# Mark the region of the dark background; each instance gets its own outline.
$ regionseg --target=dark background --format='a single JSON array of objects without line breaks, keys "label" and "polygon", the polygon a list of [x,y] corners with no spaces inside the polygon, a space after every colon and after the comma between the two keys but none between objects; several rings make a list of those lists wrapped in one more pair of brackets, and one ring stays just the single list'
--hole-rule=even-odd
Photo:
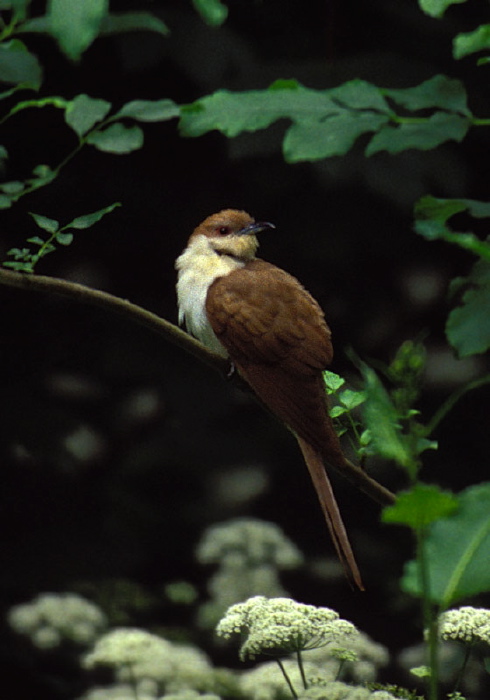
[{"label": "dark background", "polygon": [[[311,560],[333,553],[306,471],[292,437],[237,388],[148,331],[92,307],[0,287],[1,545],[0,593],[5,609],[45,591],[82,590],[109,580],[129,579],[156,596],[167,581],[192,580],[205,597],[205,576],[194,560],[194,547],[207,525],[243,514],[277,522]],[[1,218],[0,255],[37,232],[28,210],[65,222],[119,200],[124,205],[91,229],[77,233],[73,245],[42,260],[37,272],[76,280],[126,298],[176,322],[175,261],[192,229],[206,216],[224,207],[242,208],[277,225],[277,232],[263,237],[261,255],[296,275],[322,304],[334,334],[336,353],[333,369],[355,381],[355,372],[344,351],[351,346],[362,359],[388,362],[403,340],[426,337],[428,364],[420,407],[426,420],[449,393],[484,370],[480,358],[458,362],[444,339],[448,281],[469,271],[473,258],[445,244],[429,244],[412,232],[412,206],[420,195],[488,199],[488,134],[474,128],[462,144],[447,144],[433,151],[363,157],[361,141],[346,157],[288,166],[279,153],[284,124],[230,141],[215,132],[198,139],[182,139],[174,122],[144,125],[144,149],[126,156],[105,155],[87,146],[52,185],[24,198]],[[48,38],[32,36],[26,40],[46,68],[41,94],[72,97],[82,92],[111,101],[116,108],[133,99],[170,98],[182,105],[220,88],[240,90],[265,87],[277,78],[294,78],[311,87],[324,88],[358,77],[386,87],[410,87],[440,72],[465,80],[474,114],[488,117],[487,67],[476,68],[474,56],[456,63],[451,56],[452,36],[484,22],[479,1],[451,8],[442,21],[426,17],[412,0],[321,1],[229,0],[230,19],[219,30],[206,26],[188,2],[139,2],[137,7],[159,14],[172,30],[171,38],[139,33],[97,40],[77,66],[66,61]],[[402,530],[379,525],[379,508],[337,478],[334,485],[368,590],[364,595],[352,593],[341,577],[330,583],[307,573],[286,579],[286,587],[300,601],[333,607],[394,652],[421,639],[417,603],[399,594],[397,582],[404,561],[411,556],[411,541]],[[438,430],[439,451],[427,453],[422,477],[455,491],[485,479],[488,392],[482,390],[463,399]],[[60,113],[47,109],[23,112],[4,125],[2,141],[11,155],[5,179],[25,178],[38,163],[57,164],[76,144]],[[70,682],[52,685],[29,655],[11,651],[9,632],[4,634],[8,670],[19,682],[17,698],[29,697],[32,688],[48,697],[70,697]],[[268,479],[255,497],[227,498],[224,477],[249,467]],[[186,627],[186,616],[163,605],[152,612],[151,622]],[[403,485],[403,477],[392,465],[372,464],[372,472],[392,489]],[[133,2],[120,3],[116,9],[135,9]],[[144,616],[131,623],[149,625]]]}]

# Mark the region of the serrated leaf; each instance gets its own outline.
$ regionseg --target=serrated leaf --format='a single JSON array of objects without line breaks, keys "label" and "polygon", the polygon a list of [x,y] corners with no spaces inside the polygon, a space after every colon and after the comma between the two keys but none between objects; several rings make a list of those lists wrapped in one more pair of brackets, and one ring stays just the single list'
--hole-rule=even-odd
[{"label": "serrated leaf", "polygon": [[470,116],[467,104],[467,96],[465,88],[461,81],[442,75],[437,75],[414,87],[399,89],[383,89],[382,94],[388,97],[398,104],[412,111],[435,108]]},{"label": "serrated leaf", "polygon": [[66,246],[70,245],[73,241],[73,234],[69,233],[61,232],[57,232],[55,238],[56,236],[56,241],[61,245]]},{"label": "serrated leaf", "polygon": [[490,349],[490,262],[480,259],[474,266],[469,276],[463,281],[470,287],[463,293],[462,304],[451,311],[446,324],[446,334],[449,342],[457,350],[459,357],[465,357],[475,354],[483,353]]},{"label": "serrated leaf", "polygon": [[112,124],[102,131],[95,131],[89,134],[86,140],[87,143],[92,145],[101,151],[117,154],[123,154],[131,152],[142,147],[144,140],[144,135],[141,129],[137,126],[127,127],[120,123]]},{"label": "serrated leaf", "polygon": [[402,122],[397,125],[388,124],[375,134],[366,148],[366,157],[381,151],[386,151],[393,154],[409,149],[430,150],[449,140],[461,141],[466,135],[471,125],[469,119],[460,115],[443,112],[436,112],[435,114],[421,121]]},{"label": "serrated leaf", "polygon": [[148,12],[139,12],[110,13],[103,18],[100,27],[99,35],[106,35],[134,31],[150,31],[158,33],[165,36],[170,33],[169,29],[163,21],[154,15]]},{"label": "serrated leaf", "polygon": [[211,26],[218,26],[224,23],[228,14],[228,8],[219,0],[193,0],[193,5],[206,23]]},{"label": "serrated leaf", "polygon": [[419,483],[409,491],[399,493],[395,505],[384,508],[382,515],[382,522],[405,525],[415,530],[420,530],[424,529],[434,522],[453,513],[458,507],[458,500],[453,494],[443,491],[436,486]]},{"label": "serrated leaf", "polygon": [[[425,546],[426,560],[431,588],[431,599],[444,609],[458,601],[490,590],[490,508],[490,483],[486,482],[469,488],[458,494],[459,508],[453,515],[433,523],[430,527]],[[421,596],[419,564],[413,560],[407,564],[402,581],[402,588],[413,595]]]},{"label": "serrated leaf", "polygon": [[121,202],[117,202],[95,212],[78,217],[62,228],[64,229],[75,228],[73,229],[81,230],[89,228],[99,221],[107,214],[111,212],[117,207],[121,206]]},{"label": "serrated leaf", "polygon": [[102,20],[108,14],[109,0],[85,0],[81,1],[67,0],[49,0],[47,8],[47,14],[52,34],[56,39],[62,51],[71,59],[78,60],[98,35]]},{"label": "serrated leaf", "polygon": [[453,4],[460,4],[467,1],[465,0],[419,0],[419,4],[422,10],[427,14],[433,17],[442,17],[444,13],[449,6]]},{"label": "serrated leaf", "polygon": [[322,374],[327,393],[331,394],[336,392],[345,384],[345,380],[337,374],[328,370],[324,370]]},{"label": "serrated leaf", "polygon": [[159,100],[138,100],[132,101],[124,105],[117,113],[114,118],[120,118],[125,117],[134,119],[143,122],[155,122],[168,120],[180,116],[180,109],[176,103],[169,99],[163,99]]},{"label": "serrated leaf", "polygon": [[59,221],[49,218],[45,216],[29,212],[29,214],[34,220],[38,227],[52,234],[59,230]]},{"label": "serrated leaf", "polygon": [[372,110],[391,115],[392,111],[389,106],[383,95],[383,91],[378,87],[366,81],[360,79],[356,79],[347,82],[331,90],[330,94],[333,99],[338,101],[342,105],[351,109],[358,110]]},{"label": "serrated leaf", "polygon": [[24,43],[18,39],[14,39],[0,44],[0,82],[17,85],[35,90],[39,90],[42,82],[42,69],[38,60],[35,55],[30,53]]},{"label": "serrated leaf", "polygon": [[400,428],[398,413],[386,390],[373,369],[361,362],[360,367],[364,378],[366,398],[363,408],[364,421],[371,438],[371,445],[375,450],[377,454],[386,459],[393,460],[405,468],[412,476],[417,468],[406,440]]},{"label": "serrated leaf", "polygon": [[463,57],[473,53],[485,50],[490,50],[490,24],[482,24],[475,30],[471,32],[458,34],[453,41],[453,55],[455,59],[460,59]]},{"label": "serrated leaf", "polygon": [[99,122],[105,118],[111,109],[111,104],[105,100],[91,97],[85,94],[79,94],[69,104],[65,112],[65,121],[77,134],[80,138],[91,129]]}]

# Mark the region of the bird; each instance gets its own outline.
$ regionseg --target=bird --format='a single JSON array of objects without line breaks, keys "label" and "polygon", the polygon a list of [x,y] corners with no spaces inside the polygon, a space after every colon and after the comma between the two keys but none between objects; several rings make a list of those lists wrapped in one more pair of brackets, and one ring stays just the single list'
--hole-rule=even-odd
[{"label": "bird", "polygon": [[[364,585],[326,469],[326,464],[345,474],[368,492],[374,481],[361,468],[351,464],[344,455],[330,416],[322,372],[332,363],[333,351],[331,333],[320,305],[293,275],[276,266],[257,257],[258,234],[276,229],[272,222],[257,221],[243,210],[225,209],[208,217],[194,229],[183,252],[176,260],[178,315],[180,324],[185,324],[186,330],[212,351],[230,361],[233,368],[251,388],[261,402],[286,425],[295,436],[307,467],[336,551],[351,584],[364,591]],[[372,496],[381,502],[390,503],[394,499],[389,491],[378,485],[381,489]]]}]

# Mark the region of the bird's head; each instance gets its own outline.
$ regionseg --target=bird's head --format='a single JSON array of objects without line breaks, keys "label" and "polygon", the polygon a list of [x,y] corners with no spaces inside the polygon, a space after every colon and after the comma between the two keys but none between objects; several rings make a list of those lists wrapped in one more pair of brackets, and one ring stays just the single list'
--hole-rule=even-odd
[{"label": "bird's head", "polygon": [[253,260],[259,244],[256,235],[262,231],[275,228],[273,224],[266,222],[257,222],[245,211],[226,209],[207,217],[193,232],[189,240],[189,244],[199,236],[205,236],[208,240],[209,245],[220,255],[227,255],[244,260]]}]

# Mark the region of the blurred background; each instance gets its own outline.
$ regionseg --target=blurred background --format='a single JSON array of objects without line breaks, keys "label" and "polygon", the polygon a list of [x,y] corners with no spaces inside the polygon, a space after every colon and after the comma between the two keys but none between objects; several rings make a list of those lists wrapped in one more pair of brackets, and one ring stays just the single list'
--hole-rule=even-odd
[{"label": "blurred background", "polygon": [[[109,581],[130,580],[158,599],[164,584],[176,580],[190,580],[204,597],[206,579],[193,554],[205,527],[232,517],[251,516],[278,523],[311,563],[306,573],[291,575],[286,588],[301,602],[332,606],[394,652],[420,639],[418,603],[399,594],[398,579],[413,544],[403,530],[380,525],[378,506],[335,477],[334,486],[367,588],[365,595],[351,593],[341,575],[324,576],[325,558],[333,557],[332,546],[294,439],[244,392],[150,332],[98,309],[0,286],[1,544],[0,594],[4,610],[43,591],[99,589]],[[412,151],[363,157],[363,139],[347,156],[314,163],[286,165],[279,150],[285,124],[230,140],[215,132],[197,139],[183,139],[174,122],[144,125],[144,149],[122,157],[85,148],[52,184],[26,197],[0,217],[0,256],[38,232],[27,211],[66,222],[119,200],[123,205],[92,228],[78,233],[73,244],[46,257],[36,272],[77,281],[128,299],[176,323],[175,262],[193,228],[209,214],[226,207],[242,208],[278,227],[261,240],[261,255],[297,276],[321,304],[332,329],[336,355],[332,369],[356,384],[356,371],[345,354],[348,347],[366,361],[388,362],[406,339],[424,339],[429,353],[420,407],[424,423],[449,393],[484,371],[481,357],[458,361],[444,339],[444,324],[450,307],[447,292],[450,279],[469,272],[474,259],[447,244],[426,242],[412,231],[412,207],[421,195],[488,199],[488,131],[473,129],[462,144],[449,143],[430,152]],[[116,108],[131,100],[170,98],[182,105],[220,88],[239,90],[266,87],[277,78],[294,78],[311,88],[328,88],[357,77],[385,87],[412,87],[440,72],[465,81],[474,114],[488,117],[488,93],[474,59],[452,60],[451,38],[483,22],[478,1],[452,7],[441,21],[425,16],[413,0],[309,0],[229,0],[229,20],[220,28],[207,27],[189,2],[166,0],[117,2],[118,10],[145,9],[167,22],[171,36],[137,33],[98,39],[77,65],[66,60],[47,37],[31,35],[26,41],[46,69],[42,93],[70,98],[82,92],[111,101]],[[462,399],[438,430],[439,451],[426,453],[422,478],[456,491],[486,478],[488,391],[482,389]],[[60,113],[48,108],[23,112],[3,125],[2,142],[10,153],[6,179],[25,178],[38,163],[58,164],[76,144]],[[20,655],[5,654],[11,674],[24,677],[20,689],[47,693],[42,672]],[[403,475],[390,464],[372,464],[372,474],[392,489],[404,486]],[[152,612],[161,625],[186,626],[186,617],[160,602]],[[142,611],[131,619],[134,624],[147,622]],[[50,689],[50,697],[65,697],[63,689]],[[4,649],[10,646],[9,630],[3,630]]]}]

